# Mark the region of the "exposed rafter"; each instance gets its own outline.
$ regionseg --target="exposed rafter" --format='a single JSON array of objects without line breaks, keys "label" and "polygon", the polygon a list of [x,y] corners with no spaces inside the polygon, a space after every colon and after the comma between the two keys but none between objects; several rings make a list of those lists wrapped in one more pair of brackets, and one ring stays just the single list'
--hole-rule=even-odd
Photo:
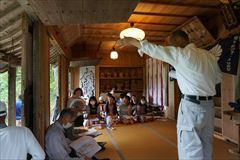
[{"label": "exposed rafter", "polygon": [[60,31],[58,31],[57,27],[56,27],[50,26],[52,27],[48,27],[48,33],[50,34],[51,38],[51,40],[50,40],[53,45],[58,48],[62,50],[61,51],[65,54],[64,55],[69,58],[70,54],[71,56],[71,51],[69,47],[65,45],[62,39],[59,34],[60,34]]},{"label": "exposed rafter", "polygon": [[164,5],[178,7],[184,7],[199,8],[206,9],[219,10],[218,6],[207,5],[191,3],[181,3],[184,1],[176,2],[170,2],[172,3],[163,2],[148,0],[141,0],[140,3],[141,4],[149,4],[160,5]]},{"label": "exposed rafter", "polygon": [[[90,34],[86,34],[82,37],[80,38],[83,40],[88,40],[92,41],[90,40],[99,41],[115,41],[119,40],[119,35],[114,34],[110,35],[102,35]],[[163,36],[159,36],[154,35],[150,36],[146,36],[145,38],[149,40],[149,41],[153,40],[151,41],[156,40],[163,40],[166,38]]]},{"label": "exposed rafter", "polygon": [[181,24],[178,23],[166,23],[160,22],[162,23],[156,22],[142,22],[130,21],[136,24],[150,25],[154,25],[163,26],[177,26]]},{"label": "exposed rafter", "polygon": [[31,8],[29,0],[17,0],[17,1],[25,11],[31,19],[32,21],[36,21],[39,20],[39,19],[32,7]]},{"label": "exposed rafter", "polygon": [[2,54],[4,55],[0,57],[0,61],[1,63],[10,64],[12,66],[20,66],[21,65],[21,61],[17,56],[13,55],[9,55],[5,53],[2,51],[0,51],[1,55]]},{"label": "exposed rafter", "polygon": [[21,7],[20,6],[18,3],[14,3],[6,9],[5,8],[4,12],[1,12],[0,15],[0,19],[4,17],[9,14],[11,14],[11,12]]},{"label": "exposed rafter", "polygon": [[5,52],[10,55],[16,55],[14,54],[18,53],[22,51],[22,48],[20,47],[18,48],[14,49],[16,50]]},{"label": "exposed rafter", "polygon": [[151,16],[156,16],[167,17],[182,18],[188,18],[192,17],[192,16],[180,14],[172,14],[162,13],[158,13],[144,12],[133,12],[133,16],[135,14],[136,15]]},{"label": "exposed rafter", "polygon": [[11,47],[6,50],[5,51],[4,49],[5,53],[9,53],[13,52],[13,53],[20,49],[22,47],[21,43],[20,43],[16,45]]},{"label": "exposed rafter", "polygon": [[[114,28],[100,27],[92,27],[86,26],[83,28],[89,30],[93,30],[102,31],[100,30],[105,31],[116,31],[121,32],[122,31],[121,27],[120,29],[118,28]],[[167,33],[172,31],[170,30],[164,30],[160,29],[162,30],[158,29],[159,30],[153,29],[143,29],[144,31],[151,32],[162,32]]]},{"label": "exposed rafter", "polygon": [[[0,44],[0,50],[4,50],[8,48],[11,48],[12,44],[12,39],[4,43]],[[22,39],[22,35],[21,35],[17,36],[17,37],[13,39],[14,44],[20,43],[20,42]]]},{"label": "exposed rafter", "polygon": [[20,26],[16,28],[10,32],[10,33],[0,37],[0,41],[4,41],[6,39],[11,38],[16,34],[20,32],[22,32],[22,27]]},{"label": "exposed rafter", "polygon": [[0,33],[8,29],[9,28],[15,23],[19,21],[20,21],[22,16],[20,15],[18,15],[14,17],[7,22],[9,23],[7,23],[2,26],[0,26]]}]

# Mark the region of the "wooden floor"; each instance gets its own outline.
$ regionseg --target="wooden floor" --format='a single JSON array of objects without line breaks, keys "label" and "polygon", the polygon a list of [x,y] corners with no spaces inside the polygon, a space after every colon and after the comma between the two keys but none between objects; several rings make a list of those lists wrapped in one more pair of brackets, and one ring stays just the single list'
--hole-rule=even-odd
[{"label": "wooden floor", "polygon": [[[108,157],[112,160],[173,160],[177,159],[177,149],[176,126],[176,122],[169,120],[165,121],[161,120],[155,120],[154,122],[144,123],[145,124],[123,125],[117,125],[115,131],[109,131],[105,129],[102,130],[103,134],[97,138],[97,141],[106,141],[107,143],[105,151],[98,153],[97,157],[102,158]],[[236,147],[236,145],[214,138],[214,142],[213,151],[214,149],[213,158],[215,160],[240,160],[240,157],[238,157],[229,153],[228,150],[230,148]]]}]

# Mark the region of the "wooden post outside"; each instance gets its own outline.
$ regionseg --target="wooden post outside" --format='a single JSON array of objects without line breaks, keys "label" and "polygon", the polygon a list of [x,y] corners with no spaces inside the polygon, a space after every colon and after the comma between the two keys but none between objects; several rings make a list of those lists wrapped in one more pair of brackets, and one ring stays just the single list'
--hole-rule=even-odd
[{"label": "wooden post outside", "polygon": [[8,126],[16,126],[16,68],[9,65],[8,72]]},{"label": "wooden post outside", "polygon": [[41,22],[35,22],[33,25],[33,118],[34,116],[33,125],[33,132],[41,145],[44,146],[44,139],[45,131],[49,125],[50,123],[50,105],[49,96],[50,92],[49,75],[49,58],[50,46],[49,39],[46,28]]}]

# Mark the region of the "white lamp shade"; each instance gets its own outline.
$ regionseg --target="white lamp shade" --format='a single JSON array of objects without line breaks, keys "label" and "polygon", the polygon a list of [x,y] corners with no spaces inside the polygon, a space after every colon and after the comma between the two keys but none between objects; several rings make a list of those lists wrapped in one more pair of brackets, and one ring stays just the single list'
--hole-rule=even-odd
[{"label": "white lamp shade", "polygon": [[117,51],[113,50],[112,52],[111,50],[110,57],[110,58],[114,60],[117,59],[118,59],[118,55]]},{"label": "white lamp shade", "polygon": [[145,37],[145,32],[143,30],[133,27],[129,28],[128,28],[122,31],[121,30],[120,37],[122,39],[125,37],[130,37],[134,38],[138,40],[143,40]]}]

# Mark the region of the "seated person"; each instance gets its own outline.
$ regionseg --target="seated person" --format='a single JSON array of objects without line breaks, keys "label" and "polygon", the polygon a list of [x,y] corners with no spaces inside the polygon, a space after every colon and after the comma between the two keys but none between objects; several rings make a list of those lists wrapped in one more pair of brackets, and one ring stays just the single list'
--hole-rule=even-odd
[{"label": "seated person", "polygon": [[123,104],[124,94],[122,93],[121,92],[120,97],[117,101],[117,106],[119,106]]},{"label": "seated person", "polygon": [[96,159],[95,155],[101,148],[93,138],[86,136],[81,137],[78,139],[74,141],[72,141],[65,137],[64,133],[67,128],[71,127],[75,117],[75,112],[71,109],[68,108],[61,111],[59,119],[49,126],[46,132],[45,139],[45,150],[49,158],[50,159],[54,160],[54,159],[58,160],[62,159],[70,159],[72,158],[81,160],[90,159]]},{"label": "seated person", "polygon": [[30,154],[32,157],[32,159],[43,160],[45,159],[45,154],[43,150],[31,131],[27,128],[25,127],[7,126],[5,122],[7,115],[7,109],[5,103],[4,103],[0,101],[0,159],[5,160],[19,160],[27,159],[27,155]]},{"label": "seated person", "polygon": [[104,110],[106,122],[107,129],[112,129],[112,130],[115,128],[113,127],[115,123],[117,120],[117,108],[115,100],[115,97],[114,96],[110,96],[108,100],[108,103],[104,106]]},{"label": "seated person", "polygon": [[123,103],[120,107],[119,105],[119,110],[120,120],[122,123],[127,124],[132,123],[133,125],[134,121],[132,115],[132,107],[130,103],[130,97],[126,95],[125,97],[124,95],[124,105]]},{"label": "seated person", "polygon": [[141,109],[141,113],[142,113],[146,114],[147,112],[148,105],[147,104],[146,98],[147,97],[143,96],[140,98],[140,102],[139,105]]},{"label": "seated person", "polygon": [[91,125],[95,122],[97,123],[99,122],[100,114],[100,110],[99,106],[97,102],[97,100],[95,96],[93,96],[89,98],[89,102],[86,108],[86,113],[84,118],[85,118],[84,122],[84,126],[86,127],[89,126],[93,126]]},{"label": "seated person", "polygon": [[[85,103],[82,103],[84,102],[78,99],[77,99],[70,105],[71,109],[74,113],[76,117],[72,126],[67,129],[65,129],[65,134],[66,138],[70,139],[71,140],[75,140],[79,138],[79,135],[78,134],[82,133],[88,131],[84,129],[79,128],[81,129],[74,130],[74,126],[75,127],[83,126],[84,120],[83,114],[84,112],[85,107]],[[102,142],[98,142],[98,143],[102,148],[102,150],[105,149],[104,145],[106,144]]]},{"label": "seated person", "polygon": [[137,115],[139,115],[138,120],[138,121],[143,122],[151,121],[155,119],[154,118],[153,115],[152,110],[147,103],[146,98],[145,96],[142,96],[140,100],[139,107],[138,109],[137,107]]},{"label": "seated person", "polygon": [[136,115],[137,121],[142,123],[146,121],[146,120],[144,115],[146,114],[147,104],[146,103],[146,99],[143,95],[140,100],[140,102],[137,106],[135,111]]},{"label": "seated person", "polygon": [[72,102],[76,99],[80,99],[81,100],[86,104],[85,100],[83,98],[83,92],[81,88],[76,88],[73,92],[73,94],[68,100],[67,104],[67,108],[70,108]]},{"label": "seated person", "polygon": [[136,115],[136,111],[138,104],[138,100],[136,96],[137,95],[132,95],[131,100],[132,111],[132,115],[135,116]]},{"label": "seated person", "polygon": [[73,125],[67,129],[65,129],[65,136],[70,139],[73,140],[78,138],[77,134],[76,136],[75,134],[74,127],[78,127],[83,126],[84,120],[83,113],[85,109],[85,103],[82,101],[78,99],[75,99],[71,104],[70,108],[72,108],[70,109],[74,112],[75,116],[75,119]]},{"label": "seated person", "polygon": [[101,112],[105,111],[104,110],[105,102],[103,97],[101,95],[99,98],[99,104],[98,102],[100,111]]}]

